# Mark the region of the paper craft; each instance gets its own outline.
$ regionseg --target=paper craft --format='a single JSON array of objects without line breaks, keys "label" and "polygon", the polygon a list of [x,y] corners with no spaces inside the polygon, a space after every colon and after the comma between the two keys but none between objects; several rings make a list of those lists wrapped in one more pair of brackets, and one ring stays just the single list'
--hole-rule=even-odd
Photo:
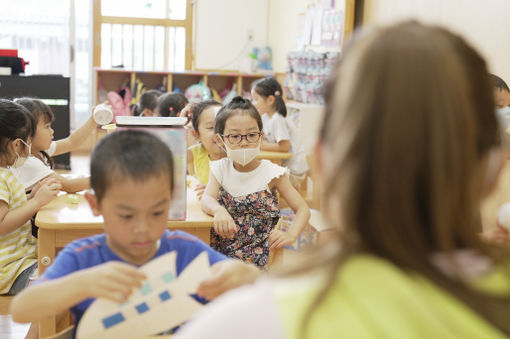
[{"label": "paper craft", "polygon": [[185,321],[201,309],[202,305],[189,295],[195,294],[200,282],[211,275],[208,256],[205,251],[200,254],[183,270],[179,276],[176,275],[176,266],[177,252],[172,252],[155,259],[140,268],[147,275],[148,279],[144,281],[141,287],[132,294],[126,302],[120,304],[109,300],[100,298],[94,301],[84,314],[78,326],[76,334],[77,338],[139,338],[148,337],[171,329]]}]

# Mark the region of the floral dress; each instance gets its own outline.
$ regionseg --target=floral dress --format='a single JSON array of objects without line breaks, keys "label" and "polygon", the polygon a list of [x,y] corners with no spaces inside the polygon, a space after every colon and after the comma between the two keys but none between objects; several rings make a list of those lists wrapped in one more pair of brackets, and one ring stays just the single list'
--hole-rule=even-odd
[{"label": "floral dress", "polygon": [[268,261],[269,255],[269,235],[279,220],[280,214],[277,195],[268,190],[264,190],[240,196],[235,197],[230,194],[221,187],[218,199],[219,203],[229,212],[238,228],[238,230],[233,239],[224,238],[219,235],[211,227],[211,247],[216,250],[230,257],[241,259],[245,262],[254,264],[260,267],[265,267]]}]

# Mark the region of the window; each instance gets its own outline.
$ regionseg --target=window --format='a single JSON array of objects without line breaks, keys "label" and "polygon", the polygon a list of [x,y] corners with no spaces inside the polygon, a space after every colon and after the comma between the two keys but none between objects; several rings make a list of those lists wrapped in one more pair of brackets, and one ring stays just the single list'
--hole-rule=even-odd
[{"label": "window", "polygon": [[94,4],[94,66],[99,66],[103,68],[122,67],[126,69],[131,69],[147,71],[181,71],[191,68],[192,9],[191,0],[96,0]]}]

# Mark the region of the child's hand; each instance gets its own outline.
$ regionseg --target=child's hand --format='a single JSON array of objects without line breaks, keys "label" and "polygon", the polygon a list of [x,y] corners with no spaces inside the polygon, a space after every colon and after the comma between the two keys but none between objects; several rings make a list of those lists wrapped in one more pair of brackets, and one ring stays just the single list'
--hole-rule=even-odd
[{"label": "child's hand", "polygon": [[510,245],[510,232],[504,227],[497,223],[497,224],[496,228],[492,229],[489,231],[484,233],[483,236],[487,241],[493,242],[501,244],[505,244]]},{"label": "child's hand", "polygon": [[201,200],[205,190],[206,186],[207,185],[201,184],[197,184],[194,190],[199,200]]},{"label": "child's hand", "polygon": [[215,264],[211,267],[212,277],[201,282],[197,290],[197,295],[201,296],[209,300],[211,300],[219,296],[228,290],[236,288],[244,284],[251,283],[255,281],[260,276],[261,272],[257,267],[244,263],[239,260],[225,260]]},{"label": "child's hand", "polygon": [[191,121],[192,117],[193,109],[195,105],[194,103],[188,103],[181,111],[178,115],[180,117],[184,117],[187,119],[187,123],[186,124]]},{"label": "child's hand", "polygon": [[34,189],[33,197],[32,199],[36,200],[39,204],[39,206],[43,206],[48,203],[56,197],[61,189],[61,185],[59,181],[52,177],[48,177],[40,182],[38,184]]},{"label": "child's hand", "polygon": [[286,246],[292,245],[297,239],[298,238],[293,236],[288,233],[289,232],[284,232],[280,230],[272,230],[269,237],[270,249],[274,249],[279,248]]},{"label": "child's hand", "polygon": [[89,297],[100,298],[105,298],[120,303],[126,301],[131,294],[133,289],[141,287],[142,281],[146,279],[146,275],[136,267],[128,264],[116,261],[112,261],[84,270],[80,272],[79,283],[87,292]]},{"label": "child's hand", "polygon": [[238,230],[238,227],[236,226],[234,221],[228,212],[224,207],[219,207],[216,211],[214,215],[213,224],[215,232],[222,237],[232,239],[234,235]]}]

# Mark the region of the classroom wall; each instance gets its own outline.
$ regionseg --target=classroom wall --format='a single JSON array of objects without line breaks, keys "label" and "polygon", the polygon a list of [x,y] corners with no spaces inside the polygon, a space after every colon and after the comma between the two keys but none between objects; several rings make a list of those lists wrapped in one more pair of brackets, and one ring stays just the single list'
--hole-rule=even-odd
[{"label": "classroom wall", "polygon": [[[242,59],[247,57],[253,46],[267,46],[267,37],[268,23],[267,19],[268,9],[268,0],[196,0],[195,9],[195,42],[195,69],[215,69],[238,70]],[[248,42],[248,31],[253,32],[253,40]]]},{"label": "classroom wall", "polygon": [[510,83],[510,42],[510,22],[509,18],[510,8],[510,1],[505,0],[372,0],[365,0],[364,24],[385,24],[411,18],[418,19],[423,22],[440,24],[458,32],[474,45],[487,60],[490,71],[502,77],[506,82]]},{"label": "classroom wall", "polygon": [[[273,54],[273,68],[275,72],[284,72],[287,65],[286,56],[288,52],[296,50],[296,37],[299,35],[298,30],[298,16],[305,13],[309,4],[316,2],[312,0],[269,0],[268,27],[268,35],[267,39],[268,43],[272,48]],[[345,8],[345,0],[335,0],[335,9]]]}]

